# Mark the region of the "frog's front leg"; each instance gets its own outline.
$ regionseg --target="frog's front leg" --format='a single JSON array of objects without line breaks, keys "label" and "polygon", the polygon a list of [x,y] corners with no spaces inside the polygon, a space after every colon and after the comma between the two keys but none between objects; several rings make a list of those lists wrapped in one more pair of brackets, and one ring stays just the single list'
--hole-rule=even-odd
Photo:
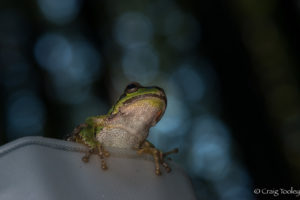
[{"label": "frog's front leg", "polygon": [[86,163],[89,162],[89,159],[92,154],[95,154],[94,149],[92,149],[90,148],[85,154],[82,158],[82,161]]},{"label": "frog's front leg", "polygon": [[90,148],[89,149],[82,158],[82,161],[86,163],[88,162],[90,157],[92,154],[96,154],[100,157],[101,161],[101,168],[103,169],[107,169],[107,166],[104,158],[109,156],[109,152],[106,151],[101,143],[97,140],[95,136],[97,132],[101,130],[102,127],[95,127],[91,125],[87,124],[82,124],[75,128],[73,132],[74,133],[72,137],[69,139],[78,143],[81,143],[88,146]]},{"label": "frog's front leg", "polygon": [[102,169],[105,169],[103,170],[107,169],[107,166],[104,158],[107,157],[109,157],[109,152],[104,149],[103,145],[101,145],[98,141],[97,146],[97,148],[98,154],[101,160],[101,165]]},{"label": "frog's front leg", "polygon": [[101,145],[98,141],[96,145],[97,146],[91,147],[90,148],[85,154],[82,158],[82,161],[86,163],[89,162],[89,159],[92,154],[96,154],[100,157],[101,161],[101,167],[103,170],[107,169],[107,166],[105,161],[105,157],[109,157],[109,152],[104,149],[103,145]]},{"label": "frog's front leg", "polygon": [[164,160],[165,157],[170,154],[179,152],[178,151],[178,149],[176,147],[174,150],[167,152],[164,153],[156,148],[155,147],[155,146],[148,141],[146,139],[146,142],[145,140],[137,151],[138,154],[151,154],[153,157],[155,164],[155,174],[157,175],[161,175],[160,166],[161,165],[165,168],[167,172],[170,172],[172,170]]}]

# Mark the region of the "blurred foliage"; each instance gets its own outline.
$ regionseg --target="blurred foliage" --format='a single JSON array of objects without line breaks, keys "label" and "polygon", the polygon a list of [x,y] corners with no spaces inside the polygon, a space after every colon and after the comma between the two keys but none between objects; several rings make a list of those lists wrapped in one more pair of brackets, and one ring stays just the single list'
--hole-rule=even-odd
[{"label": "blurred foliage", "polygon": [[180,1],[165,0],[159,1],[126,1],[32,0],[27,2],[9,1],[0,1],[0,65],[1,113],[0,142],[3,144],[17,138],[32,135],[61,138],[91,115],[105,114],[118,98],[127,84],[132,81],[137,81],[144,85],[156,85],[165,89],[168,99],[168,107],[165,115],[156,127],[151,130],[150,139],[155,145],[163,150],[179,147],[181,153],[173,159],[184,167],[190,176],[199,199],[254,199],[253,188],[261,187],[268,188],[290,186],[300,181],[300,153],[299,76],[299,15],[300,7],[298,1],[256,1],[244,0],[222,1]]}]

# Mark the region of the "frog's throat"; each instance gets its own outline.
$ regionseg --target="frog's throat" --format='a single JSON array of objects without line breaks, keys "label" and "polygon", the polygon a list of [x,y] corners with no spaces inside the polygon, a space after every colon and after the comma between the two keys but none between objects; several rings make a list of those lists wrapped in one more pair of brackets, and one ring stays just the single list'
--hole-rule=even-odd
[{"label": "frog's throat", "polygon": [[[139,95],[131,98],[131,99],[126,100],[123,104],[123,105],[127,105],[131,103],[133,103],[142,99],[149,98],[157,98],[163,100],[165,103],[165,105],[162,111],[162,113],[160,117],[159,119],[158,117],[158,121],[160,119],[164,112],[167,106],[167,100],[165,95],[153,94],[142,94],[144,95]],[[109,115],[108,120],[111,120],[120,113],[120,110],[117,110],[119,111],[114,113],[113,110],[116,108],[112,108],[112,112],[109,112]]]}]

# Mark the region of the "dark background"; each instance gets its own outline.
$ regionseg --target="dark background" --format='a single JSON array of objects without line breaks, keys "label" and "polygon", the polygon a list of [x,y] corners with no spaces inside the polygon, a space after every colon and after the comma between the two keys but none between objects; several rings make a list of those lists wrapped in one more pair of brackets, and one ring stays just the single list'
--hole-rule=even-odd
[{"label": "dark background", "polygon": [[53,0],[0,1],[0,145],[21,137],[35,135],[57,138],[62,138],[87,117],[92,115],[105,114],[129,82],[137,81],[144,85],[156,85],[165,89],[168,97],[168,107],[165,116],[151,132],[150,140],[161,149],[166,150],[176,147],[180,147],[180,154],[174,156],[174,160],[184,167],[190,176],[199,199],[256,199],[273,195],[256,195],[252,192],[254,188],[281,189],[299,189],[300,175],[300,158],[299,67],[300,1],[269,0],[265,1],[235,0],[229,1],[159,1],[89,1],[69,0],[65,1]]}]

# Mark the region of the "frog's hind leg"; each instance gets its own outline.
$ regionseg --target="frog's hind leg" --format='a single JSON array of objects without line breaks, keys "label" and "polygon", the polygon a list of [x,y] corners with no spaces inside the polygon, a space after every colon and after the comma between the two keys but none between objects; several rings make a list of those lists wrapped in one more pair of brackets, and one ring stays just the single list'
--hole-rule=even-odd
[{"label": "frog's hind leg", "polygon": [[169,171],[170,173],[171,169],[168,165],[164,160],[164,158],[168,155],[173,153],[177,153],[178,151],[178,149],[177,148],[171,151],[164,153],[161,151],[155,148],[154,145],[147,141],[145,141],[138,150],[137,149],[138,154],[151,154],[153,157],[155,164],[155,174],[157,175],[161,175],[160,166],[161,165],[162,165],[168,173]]},{"label": "frog's hind leg", "polygon": [[87,123],[83,123],[79,125],[73,129],[72,133],[68,134],[65,138],[65,140],[70,141],[76,142],[79,143],[85,144],[80,135],[80,131],[84,128],[85,128],[89,125],[85,124]]}]

